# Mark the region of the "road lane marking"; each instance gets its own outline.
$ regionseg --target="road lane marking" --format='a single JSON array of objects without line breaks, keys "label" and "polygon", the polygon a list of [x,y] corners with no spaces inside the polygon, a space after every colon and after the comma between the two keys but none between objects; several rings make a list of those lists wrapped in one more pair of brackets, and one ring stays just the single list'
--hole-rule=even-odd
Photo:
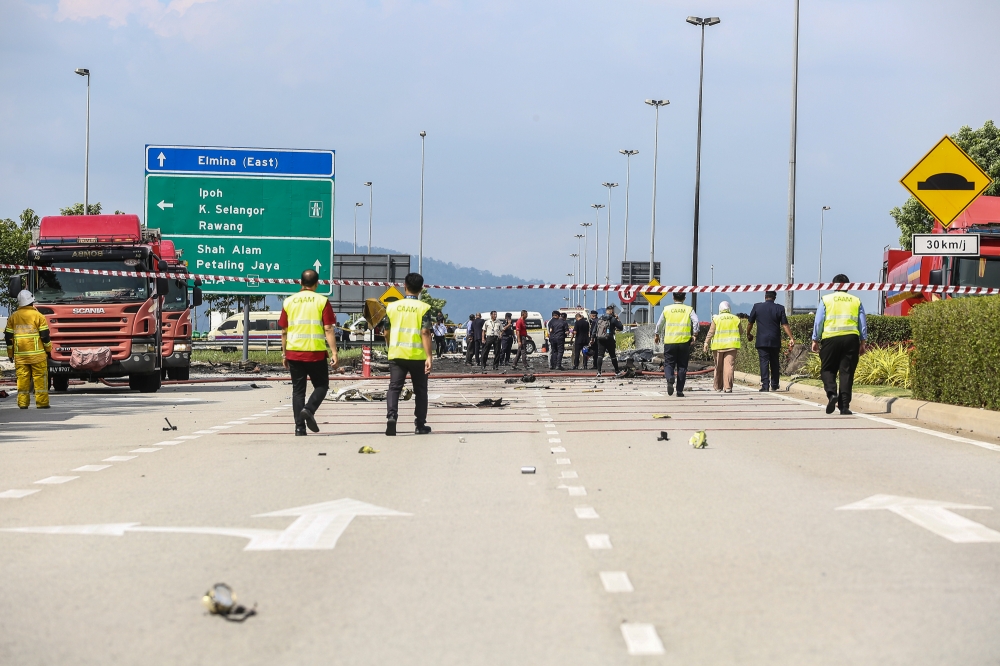
[{"label": "road lane marking", "polygon": [[578,478],[578,473],[575,471],[562,471],[560,478],[566,479],[573,478]]},{"label": "road lane marking", "polygon": [[194,431],[194,434],[199,435],[215,434],[215,430],[201,430],[197,431]]},{"label": "road lane marking", "polygon": [[153,447],[141,447],[130,451],[130,453],[142,453],[155,452],[161,450],[161,449]]},{"label": "road lane marking", "polygon": [[233,421],[227,422],[227,424],[232,425],[246,425],[245,420],[241,420],[239,421]]},{"label": "road lane marking", "polygon": [[566,449],[561,446],[557,446],[559,447],[553,447],[550,449],[551,453],[565,453]]},{"label": "road lane marking", "polygon": [[33,483],[40,484],[60,484],[68,482],[73,480],[79,478],[78,476],[51,476],[44,479],[35,482]]},{"label": "road lane marking", "polygon": [[85,465],[74,469],[71,471],[78,472],[97,472],[111,467],[111,465],[95,465]]},{"label": "road lane marking", "polygon": [[586,534],[585,538],[589,549],[612,549],[612,545],[610,540],[610,536],[606,534]]},{"label": "road lane marking", "polygon": [[19,499],[35,493],[40,492],[40,489],[23,490],[19,489],[13,489],[1,492],[0,493],[0,498],[5,499]]},{"label": "road lane marking", "polygon": [[627,623],[621,623],[621,631],[626,644],[629,655],[640,656],[661,655],[665,653],[664,647],[653,625],[642,623]]},{"label": "road lane marking", "polygon": [[559,438],[549,438],[548,442],[551,443],[561,443],[561,439]]},{"label": "road lane marking", "polygon": [[214,426],[210,427],[210,430],[219,430],[228,429],[232,427],[231,425],[216,425],[218,426]]},{"label": "road lane marking", "polygon": [[179,440],[170,440],[166,441],[162,441],[155,444],[154,446],[171,446],[180,444],[185,442]]},{"label": "road lane marking", "polygon": [[606,592],[614,593],[633,592],[634,588],[626,572],[622,571],[603,571],[599,573],[602,584]]},{"label": "road lane marking", "polygon": [[558,465],[566,465],[571,464],[571,460],[568,458],[557,458],[555,462]]},{"label": "road lane marking", "polygon": [[948,509],[991,510],[992,507],[972,505],[889,495],[874,495],[864,500],[837,508],[837,510],[888,510],[954,543],[969,543],[1000,542],[1000,533],[981,524],[954,513]]},{"label": "road lane marking", "polygon": [[555,420],[552,418],[540,418],[540,421],[545,422],[551,422]]},{"label": "road lane marking", "polygon": [[584,486],[567,486],[562,484],[558,486],[557,485],[557,489],[567,489],[569,496],[586,496],[587,494]]},{"label": "road lane marking", "polygon": [[595,510],[591,507],[575,507],[574,510],[578,518],[583,519],[597,519],[600,517]]},{"label": "road lane marking", "polygon": [[199,438],[199,436],[197,435],[190,435],[186,436],[178,436],[174,439],[181,440],[193,440]]},{"label": "road lane marking", "polygon": [[113,456],[108,458],[104,459],[104,462],[123,462],[131,460],[136,458],[139,456]]}]

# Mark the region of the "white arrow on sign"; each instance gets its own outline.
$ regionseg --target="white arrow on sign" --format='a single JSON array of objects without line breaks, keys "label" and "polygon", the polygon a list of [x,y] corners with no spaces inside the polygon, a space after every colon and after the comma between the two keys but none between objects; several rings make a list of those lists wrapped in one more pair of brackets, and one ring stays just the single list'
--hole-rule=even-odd
[{"label": "white arrow on sign", "polygon": [[139,532],[204,534],[240,537],[250,540],[244,551],[279,550],[332,550],[355,516],[408,516],[413,515],[346,498],[337,500],[256,515],[255,517],[296,517],[295,521],[285,530],[277,530],[250,528],[198,527],[167,527],[143,526],[138,523],[130,523],[9,528],[0,531],[39,534],[64,534],[122,536],[127,532]]},{"label": "white arrow on sign", "polygon": [[874,495],[864,500],[840,507],[836,510],[888,510],[930,531],[955,543],[967,543],[1000,542],[1000,533],[981,524],[954,513],[948,509],[991,510],[992,507],[972,505],[889,495]]},{"label": "white arrow on sign", "polygon": [[162,201],[155,205],[161,209],[162,210],[163,210],[167,208],[173,208],[173,204],[171,203],[166,203],[165,201],[161,200]]},{"label": "white arrow on sign", "polygon": [[317,259],[313,264],[316,271],[319,272],[322,265],[322,263]]},{"label": "white arrow on sign", "polygon": [[162,151],[161,151],[156,159],[159,161],[159,165],[161,168],[164,166],[164,162],[166,158]]}]

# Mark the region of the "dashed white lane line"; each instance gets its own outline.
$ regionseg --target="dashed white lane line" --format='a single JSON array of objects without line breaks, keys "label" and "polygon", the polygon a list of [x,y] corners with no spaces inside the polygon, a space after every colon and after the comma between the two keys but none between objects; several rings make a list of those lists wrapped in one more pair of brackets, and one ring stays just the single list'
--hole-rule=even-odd
[{"label": "dashed white lane line", "polygon": [[155,444],[155,446],[171,446],[180,444],[185,443],[181,440],[170,440],[166,441],[162,441]]},{"label": "dashed white lane line", "polygon": [[220,425],[216,426],[213,426],[209,429],[215,431],[224,429],[228,429],[232,427],[231,425]]},{"label": "dashed white lane line", "polygon": [[640,656],[661,655],[665,653],[663,644],[658,635],[654,626],[650,624],[640,623],[627,623],[621,623],[621,631],[628,650],[629,655]]},{"label": "dashed white lane line", "polygon": [[155,452],[161,450],[161,449],[153,447],[142,447],[130,451],[130,453],[144,453]]},{"label": "dashed white lane line", "polygon": [[186,436],[179,436],[175,438],[178,440],[191,440],[199,438],[199,436],[197,435],[190,435]]},{"label": "dashed white lane line", "polygon": [[555,462],[558,465],[566,465],[571,464],[571,460],[568,458],[557,458]]},{"label": "dashed white lane line", "polygon": [[111,467],[111,465],[85,465],[74,469],[71,471],[78,472],[97,472]]},{"label": "dashed white lane line", "polygon": [[44,484],[48,485],[65,483],[80,478],[77,476],[51,476],[33,483],[38,484]]},{"label": "dashed white lane line", "polygon": [[571,486],[561,485],[556,487],[559,489],[567,489],[569,496],[586,496],[587,494],[584,486]]},{"label": "dashed white lane line", "polygon": [[553,447],[550,449],[551,453],[565,453],[566,449],[561,446],[557,446],[559,447]]},{"label": "dashed white lane line", "polygon": [[622,571],[603,571],[599,573],[602,584],[606,592],[614,593],[633,592],[634,588],[626,572]]},{"label": "dashed white lane line", "polygon": [[198,431],[194,431],[194,434],[198,435],[202,435],[215,434],[215,430],[200,430]]},{"label": "dashed white lane line", "polygon": [[561,443],[561,439],[559,438],[549,438],[548,442],[551,443]]},{"label": "dashed white lane line", "polygon": [[40,489],[20,490],[22,489],[12,489],[6,491],[0,492],[0,499],[19,499],[35,493],[40,492]]},{"label": "dashed white lane line", "polygon": [[596,510],[591,507],[575,507],[574,510],[577,517],[581,519],[598,519],[599,515],[597,514]]},{"label": "dashed white lane line", "polygon": [[587,534],[585,537],[588,547],[588,548],[596,550],[603,549],[611,549],[613,548],[611,543],[610,536],[606,534]]},{"label": "dashed white lane line", "polygon": [[227,422],[227,424],[232,425],[245,425],[245,421],[240,420],[242,421],[233,421]]},{"label": "dashed white lane line", "polygon": [[543,422],[551,422],[555,419],[551,418],[541,418],[540,420]]},{"label": "dashed white lane line", "polygon": [[136,458],[139,456],[113,456],[103,460],[106,462],[123,462],[131,460]]},{"label": "dashed white lane line", "polygon": [[561,478],[566,479],[575,478],[579,478],[577,471],[562,471],[560,477]]}]

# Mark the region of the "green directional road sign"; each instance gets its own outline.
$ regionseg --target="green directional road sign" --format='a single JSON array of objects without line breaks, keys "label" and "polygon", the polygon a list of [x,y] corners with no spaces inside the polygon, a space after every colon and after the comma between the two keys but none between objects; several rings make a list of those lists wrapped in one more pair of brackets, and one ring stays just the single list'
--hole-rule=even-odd
[{"label": "green directional road sign", "polygon": [[[174,242],[192,273],[259,278],[297,278],[305,268],[316,268],[324,280],[332,276],[334,183],[332,179],[247,176],[216,176],[148,173],[146,177],[146,223],[151,228],[159,228],[163,237]],[[204,283],[207,293],[291,293],[299,290],[299,286],[216,281]],[[320,293],[330,293],[330,287],[320,287]]]}]

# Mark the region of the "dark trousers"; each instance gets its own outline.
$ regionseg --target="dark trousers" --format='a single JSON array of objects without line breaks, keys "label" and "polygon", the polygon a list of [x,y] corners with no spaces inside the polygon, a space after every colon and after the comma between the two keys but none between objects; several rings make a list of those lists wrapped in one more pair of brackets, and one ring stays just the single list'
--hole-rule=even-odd
[{"label": "dark trousers", "polygon": [[481,339],[472,337],[474,338],[467,339],[466,363],[471,365],[474,361],[478,365],[480,361],[482,344]]},{"label": "dark trousers", "polygon": [[[849,408],[852,396],[852,390],[855,372],[859,361],[860,339],[859,335],[845,335],[822,339],[819,355],[821,360],[821,377],[828,399],[838,395],[838,404],[841,409]],[[839,393],[837,380],[839,374]]]},{"label": "dark trousers", "polygon": [[[329,386],[329,368],[326,360],[316,361],[303,361],[287,360],[288,366],[290,372],[292,385],[292,405],[296,429],[305,429],[305,421],[301,415],[301,411],[305,408],[315,414],[328,392]],[[307,379],[311,381],[313,388],[312,393],[307,402],[305,398],[307,386]]]},{"label": "dark trousers", "polygon": [[674,382],[675,370],[676,372],[676,383],[678,392],[682,392],[685,384],[687,371],[691,348],[690,342],[683,342],[685,343],[664,344],[664,372],[665,378],[668,384]]},{"label": "dark trousers", "polygon": [[501,355],[500,362],[505,365],[509,364],[513,342],[513,336],[501,336]]},{"label": "dark trousers", "polygon": [[595,367],[598,372],[601,371],[604,355],[607,353],[613,366],[615,373],[619,373],[619,368],[616,353],[616,338],[612,338],[605,340],[597,339],[597,353],[595,361]]},{"label": "dark trousers", "polygon": [[777,390],[779,388],[780,370],[780,347],[758,347],[761,381],[761,385],[763,389]]},{"label": "dark trousers", "polygon": [[523,357],[524,361],[524,366],[526,370],[530,370],[527,351],[526,349],[527,337],[520,339],[517,353],[514,358],[512,366],[516,368],[519,360]]},{"label": "dark trousers", "polygon": [[446,348],[446,336],[434,336],[436,344],[436,355],[439,359],[445,352]]},{"label": "dark trousers", "polygon": [[494,355],[493,368],[497,369],[499,364],[501,351],[500,344],[500,340],[499,336],[487,336],[482,352],[481,361],[481,367],[485,368],[487,363],[490,352],[492,349]]},{"label": "dark trousers", "polygon": [[580,364],[581,357],[582,355],[583,369],[587,369],[588,356],[582,353],[583,348],[587,346],[587,340],[584,339],[574,340],[572,360],[574,369],[578,369]]},{"label": "dark trousers", "polygon": [[413,387],[415,402],[415,425],[419,427],[425,425],[428,411],[428,378],[425,372],[425,360],[389,359],[390,381],[386,398],[387,410],[387,419],[395,421],[398,417],[398,407],[399,399],[407,374],[409,374]]},{"label": "dark trousers", "polygon": [[550,347],[550,368],[553,369],[561,368],[563,364],[563,359],[565,351],[565,339],[550,339],[549,341]]}]

